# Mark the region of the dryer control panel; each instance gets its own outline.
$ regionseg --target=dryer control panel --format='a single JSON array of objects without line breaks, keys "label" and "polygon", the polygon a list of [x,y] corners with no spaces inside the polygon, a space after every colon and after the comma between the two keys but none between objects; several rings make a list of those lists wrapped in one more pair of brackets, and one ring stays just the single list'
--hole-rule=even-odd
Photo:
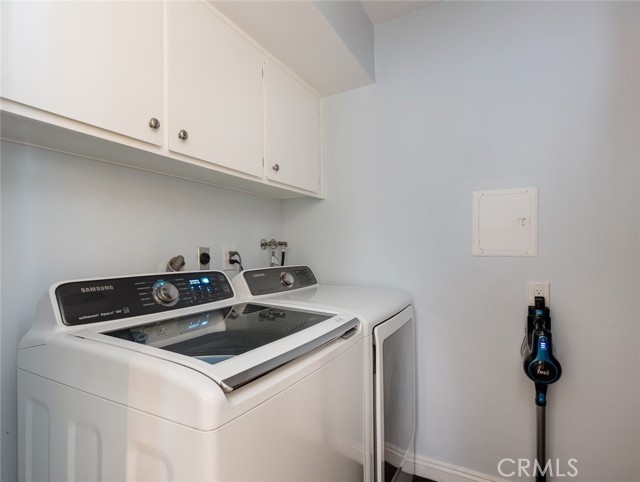
[{"label": "dryer control panel", "polygon": [[242,272],[244,280],[252,295],[256,296],[261,295],[286,292],[293,289],[309,287],[318,284],[316,277],[310,268],[306,266],[283,266],[250,270]]},{"label": "dryer control panel", "polygon": [[181,272],[142,276],[71,282],[59,285],[54,291],[63,322],[67,325],[81,325],[156,313],[234,298],[234,292],[228,279],[224,273],[217,271],[201,271],[199,272]]}]

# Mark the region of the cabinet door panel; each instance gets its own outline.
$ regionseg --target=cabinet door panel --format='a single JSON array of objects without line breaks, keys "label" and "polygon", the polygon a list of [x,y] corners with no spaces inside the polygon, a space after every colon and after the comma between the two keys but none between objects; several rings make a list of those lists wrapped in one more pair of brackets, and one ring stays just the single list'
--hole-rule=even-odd
[{"label": "cabinet door panel", "polygon": [[52,2],[4,1],[2,7],[2,97],[85,123],[158,145],[162,143],[161,130],[148,127],[151,118],[161,119],[163,106],[162,71],[162,2]]},{"label": "cabinet door panel", "polygon": [[[264,150],[263,123],[263,95],[262,78],[263,56],[257,49],[204,5],[198,2],[170,2],[168,7],[169,81],[169,148],[173,151],[223,166],[258,177],[263,177],[263,154]],[[179,139],[177,133],[182,130],[187,131],[188,139]]]},{"label": "cabinet door panel", "polygon": [[268,155],[267,176],[271,180],[317,193],[321,191],[321,150],[320,107],[318,97],[289,74],[275,64],[268,64],[266,79],[267,93],[267,140]]}]

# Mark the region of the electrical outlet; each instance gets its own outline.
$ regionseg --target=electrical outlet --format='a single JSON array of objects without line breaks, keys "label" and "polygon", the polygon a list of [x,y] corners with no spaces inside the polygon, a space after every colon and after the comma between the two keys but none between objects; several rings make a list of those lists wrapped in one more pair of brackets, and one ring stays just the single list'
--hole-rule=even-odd
[{"label": "electrical outlet", "polygon": [[535,297],[540,296],[544,297],[546,306],[550,305],[550,282],[528,282],[528,304],[533,307],[535,303]]},{"label": "electrical outlet", "polygon": [[198,250],[198,258],[197,258],[200,271],[201,270],[210,270],[210,247],[199,247]]},{"label": "electrical outlet", "polygon": [[226,271],[232,270],[236,270],[236,265],[230,263],[229,260],[229,252],[234,251],[236,250],[234,245],[232,244],[228,244],[230,245],[225,245],[223,248],[223,270]]}]

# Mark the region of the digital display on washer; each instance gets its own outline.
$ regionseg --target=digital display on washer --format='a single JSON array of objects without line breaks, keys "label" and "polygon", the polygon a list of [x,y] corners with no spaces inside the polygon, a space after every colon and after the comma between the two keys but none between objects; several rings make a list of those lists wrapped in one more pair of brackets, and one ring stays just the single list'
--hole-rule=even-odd
[{"label": "digital display on washer", "polygon": [[106,333],[111,336],[163,349],[184,355],[198,358],[211,364],[215,364],[298,332],[330,318],[334,315],[286,308],[272,307],[255,304],[245,304],[212,311],[168,319],[156,323],[141,325]]}]

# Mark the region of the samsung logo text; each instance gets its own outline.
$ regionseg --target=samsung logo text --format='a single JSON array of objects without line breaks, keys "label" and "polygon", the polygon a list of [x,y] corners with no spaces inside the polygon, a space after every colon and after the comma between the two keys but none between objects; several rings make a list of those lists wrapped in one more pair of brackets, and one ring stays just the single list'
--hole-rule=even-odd
[{"label": "samsung logo text", "polygon": [[113,285],[104,285],[100,286],[84,287],[80,288],[81,293],[87,293],[105,291],[109,291],[114,290],[114,289]]}]

